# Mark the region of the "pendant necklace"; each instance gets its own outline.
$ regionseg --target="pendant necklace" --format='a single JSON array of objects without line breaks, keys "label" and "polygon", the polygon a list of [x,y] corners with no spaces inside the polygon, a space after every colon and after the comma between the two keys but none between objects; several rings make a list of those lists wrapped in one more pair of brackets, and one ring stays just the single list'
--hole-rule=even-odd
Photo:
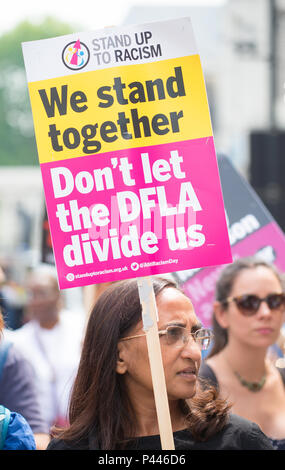
[{"label": "pendant necklace", "polygon": [[227,361],[228,366],[237,378],[241,385],[246,388],[250,391],[252,392],[256,392],[260,391],[263,387],[266,381],[267,373],[268,372],[266,369],[264,374],[259,382],[253,381],[255,382],[248,381],[241,376],[238,372],[234,370],[227,358],[228,357],[225,357],[226,363]]},{"label": "pendant necklace", "polygon": [[234,372],[235,376],[237,377],[241,385],[245,387],[252,392],[256,392],[260,391],[263,387],[265,383],[266,379],[266,372],[263,376],[259,382],[252,382],[248,381],[241,377],[239,373],[235,371]]}]

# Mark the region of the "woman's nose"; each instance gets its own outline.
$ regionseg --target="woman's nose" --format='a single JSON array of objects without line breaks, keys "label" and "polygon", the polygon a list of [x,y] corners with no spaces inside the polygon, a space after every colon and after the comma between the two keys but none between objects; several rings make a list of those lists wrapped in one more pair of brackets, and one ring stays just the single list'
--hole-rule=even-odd
[{"label": "woman's nose", "polygon": [[258,316],[266,316],[271,315],[272,311],[271,310],[267,304],[268,303],[264,300],[262,300],[258,310],[257,312]]},{"label": "woman's nose", "polygon": [[200,347],[191,335],[190,335],[188,340],[186,344],[184,344],[184,346],[181,352],[181,355],[184,357],[190,358],[193,360],[197,361],[201,360],[201,351]]}]

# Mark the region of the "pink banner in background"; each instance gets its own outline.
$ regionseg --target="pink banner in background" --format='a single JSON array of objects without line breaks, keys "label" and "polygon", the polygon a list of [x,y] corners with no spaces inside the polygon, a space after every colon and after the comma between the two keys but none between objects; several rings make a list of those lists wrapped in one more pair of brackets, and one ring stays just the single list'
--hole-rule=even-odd
[{"label": "pink banner in background", "polygon": [[[281,273],[285,271],[284,242],[284,234],[275,222],[271,222],[232,247],[232,251],[233,259],[237,259],[243,257],[252,256],[259,253],[263,258],[270,263],[274,263]],[[182,285],[184,291],[191,299],[195,309],[196,313],[206,327],[211,326],[211,321],[212,317],[215,286],[221,271],[223,270],[225,266],[216,266],[203,269]]]}]

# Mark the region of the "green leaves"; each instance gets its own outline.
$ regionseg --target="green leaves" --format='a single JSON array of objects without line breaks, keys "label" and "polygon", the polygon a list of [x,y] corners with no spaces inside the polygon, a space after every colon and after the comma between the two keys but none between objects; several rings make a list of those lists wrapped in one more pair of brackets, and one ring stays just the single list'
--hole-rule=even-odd
[{"label": "green leaves", "polygon": [[62,35],[69,34],[73,31],[72,27],[53,18],[48,17],[39,24],[35,24],[28,21],[24,21],[19,24],[12,30],[0,37],[0,165],[7,166],[15,166],[38,165],[38,161],[28,89],[21,44],[23,42],[48,38]]}]

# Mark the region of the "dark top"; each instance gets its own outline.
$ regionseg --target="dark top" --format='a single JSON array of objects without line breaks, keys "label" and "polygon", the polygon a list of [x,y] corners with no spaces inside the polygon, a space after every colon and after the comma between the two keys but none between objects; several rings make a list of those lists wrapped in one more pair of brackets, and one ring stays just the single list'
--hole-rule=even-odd
[{"label": "dark top", "polygon": [[7,356],[0,379],[0,403],[7,408],[22,415],[28,422],[34,433],[49,433],[49,427],[42,417],[41,413],[40,404],[33,367],[12,344],[9,348]]},{"label": "dark top", "polygon": [[[199,372],[199,376],[206,380],[206,383],[208,383],[214,386],[218,389],[219,389],[219,384],[216,376],[212,368],[205,362],[204,361],[201,365]],[[268,437],[272,445],[275,450],[285,450],[285,438],[283,439],[273,439]],[[285,386],[285,369],[277,369],[280,373],[284,384]]]},{"label": "dark top", "polygon": [[[176,450],[273,450],[271,443],[256,424],[249,421],[236,415],[231,414],[228,422],[222,430],[205,442],[196,442],[189,431],[185,430],[174,432],[174,441]],[[47,450],[100,450],[99,447],[91,443],[95,441],[91,436],[79,442],[71,442],[67,443],[62,440],[53,439],[48,445]],[[128,446],[126,450],[161,450],[160,435],[135,438]]]}]

